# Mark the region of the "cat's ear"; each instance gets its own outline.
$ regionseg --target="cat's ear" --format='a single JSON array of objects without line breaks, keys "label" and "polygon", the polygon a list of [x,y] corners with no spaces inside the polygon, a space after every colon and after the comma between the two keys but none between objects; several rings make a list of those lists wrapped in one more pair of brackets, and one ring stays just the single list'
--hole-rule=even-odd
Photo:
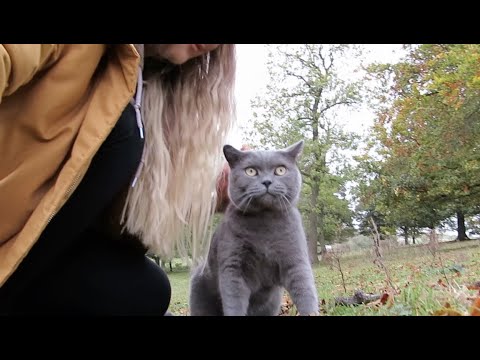
[{"label": "cat's ear", "polygon": [[301,140],[300,141],[294,144],[283,150],[285,152],[295,160],[297,160],[302,153],[304,146],[304,142],[305,141]]},{"label": "cat's ear", "polygon": [[232,168],[242,157],[243,157],[244,153],[230,145],[225,145],[223,148],[223,152],[227,161]]}]

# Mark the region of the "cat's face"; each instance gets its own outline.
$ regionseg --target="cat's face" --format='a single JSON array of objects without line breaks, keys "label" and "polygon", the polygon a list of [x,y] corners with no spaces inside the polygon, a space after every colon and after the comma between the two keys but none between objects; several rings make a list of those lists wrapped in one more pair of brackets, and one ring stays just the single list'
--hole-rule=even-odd
[{"label": "cat's face", "polygon": [[240,151],[229,145],[225,145],[223,150],[231,169],[229,180],[229,196],[234,206],[245,212],[256,211],[266,209],[281,211],[297,203],[301,187],[301,175],[295,162],[303,149],[303,140],[286,149],[263,151]]}]

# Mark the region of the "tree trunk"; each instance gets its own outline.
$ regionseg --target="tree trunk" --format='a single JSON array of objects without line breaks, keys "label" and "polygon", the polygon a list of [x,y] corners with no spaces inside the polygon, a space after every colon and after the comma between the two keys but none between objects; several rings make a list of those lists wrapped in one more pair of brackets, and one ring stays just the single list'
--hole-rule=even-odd
[{"label": "tree trunk", "polygon": [[459,211],[458,213],[457,211],[457,240],[460,241],[469,240],[469,239],[466,234],[465,220],[465,216],[463,212]]},{"label": "tree trunk", "polygon": [[317,245],[318,244],[322,250],[321,249],[323,255],[327,250],[326,246],[328,244],[325,240],[325,230],[324,232],[325,226],[325,208],[322,203],[320,211],[317,215],[318,235]]},{"label": "tree trunk", "polygon": [[415,229],[412,233],[412,243],[415,244],[416,244],[416,242],[415,239],[416,241],[415,234]]},{"label": "tree trunk", "polygon": [[[318,176],[312,176],[311,180],[310,217],[309,226],[310,226],[308,239],[309,243],[309,250],[310,260],[313,266],[314,265],[319,263],[317,251],[317,243],[319,239],[318,232],[318,220],[317,207],[319,192]],[[312,110],[312,139],[315,144],[319,138],[318,128],[319,126],[319,119],[318,108],[321,94],[320,90],[319,96],[315,98],[314,104]],[[315,150],[314,153],[315,159],[317,164],[320,159],[320,155]],[[322,251],[324,251],[323,244],[322,244]]]},{"label": "tree trunk", "polygon": [[404,230],[404,235],[405,245],[409,245],[408,240],[408,229],[410,229],[406,226],[404,227],[402,227],[403,232]]},{"label": "tree trunk", "polygon": [[317,206],[318,197],[319,191],[319,187],[318,183],[313,183],[311,187],[310,209],[311,209],[309,217],[308,235],[307,239],[310,258],[311,263],[314,265],[318,263],[317,247],[318,235],[318,218],[315,210]]}]

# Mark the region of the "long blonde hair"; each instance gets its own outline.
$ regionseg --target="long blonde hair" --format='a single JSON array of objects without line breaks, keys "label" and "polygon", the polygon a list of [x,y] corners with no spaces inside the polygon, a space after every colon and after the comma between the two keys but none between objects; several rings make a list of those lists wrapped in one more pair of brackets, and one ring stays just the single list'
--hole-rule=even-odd
[{"label": "long blonde hair", "polygon": [[143,95],[142,109],[145,131],[144,166],[134,187],[130,188],[122,217],[124,228],[130,233],[138,236],[152,253],[169,258],[174,254],[184,256],[189,252],[195,260],[209,244],[208,228],[215,209],[216,197],[216,181],[222,166],[222,148],[235,121],[234,83],[235,77],[235,47],[231,44],[223,44],[210,53],[193,59],[182,65],[164,65],[159,70],[145,66],[145,87]]}]

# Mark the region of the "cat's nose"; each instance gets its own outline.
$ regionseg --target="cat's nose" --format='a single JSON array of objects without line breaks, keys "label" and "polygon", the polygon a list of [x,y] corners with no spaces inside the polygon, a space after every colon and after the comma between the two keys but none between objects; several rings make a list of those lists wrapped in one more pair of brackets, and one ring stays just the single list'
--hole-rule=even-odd
[{"label": "cat's nose", "polygon": [[266,180],[261,183],[264,184],[268,189],[269,186],[269,184],[270,186],[272,182],[270,180]]}]

